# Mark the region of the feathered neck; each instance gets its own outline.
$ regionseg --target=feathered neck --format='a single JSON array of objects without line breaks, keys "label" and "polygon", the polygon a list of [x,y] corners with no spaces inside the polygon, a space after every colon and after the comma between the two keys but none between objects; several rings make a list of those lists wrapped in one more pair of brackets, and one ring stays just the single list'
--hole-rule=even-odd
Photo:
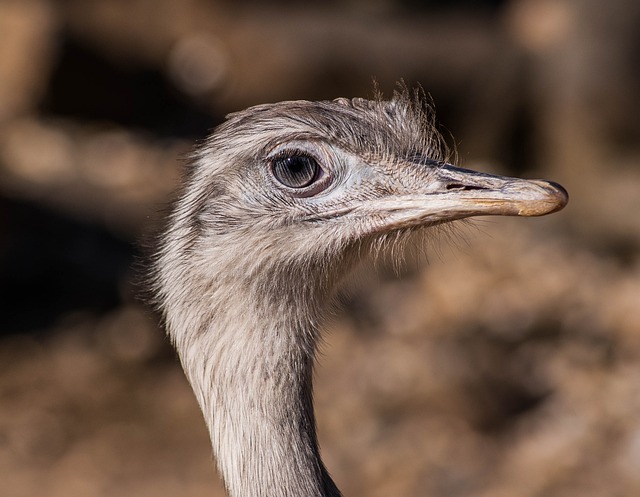
[{"label": "feathered neck", "polygon": [[[278,272],[287,275],[287,284],[263,268],[253,268],[250,255],[221,249],[214,260],[219,262],[205,274],[201,274],[203,265],[194,260],[181,258],[165,267],[174,267],[173,273],[161,276],[171,285],[165,285],[164,308],[168,331],[205,417],[218,467],[230,497],[336,497],[340,494],[320,459],[313,407],[312,378],[319,323],[325,302],[330,301],[331,285],[317,280],[291,287],[291,272]],[[254,273],[261,277],[249,277]]]}]

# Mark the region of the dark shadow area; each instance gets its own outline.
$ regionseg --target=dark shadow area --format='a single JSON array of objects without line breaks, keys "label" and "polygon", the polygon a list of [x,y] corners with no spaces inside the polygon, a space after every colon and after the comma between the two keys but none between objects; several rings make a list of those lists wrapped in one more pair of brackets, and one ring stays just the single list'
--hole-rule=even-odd
[{"label": "dark shadow area", "polygon": [[52,210],[28,202],[0,197],[0,296],[5,310],[0,315],[0,328],[2,335],[38,331],[54,325],[63,314],[76,310],[87,310],[101,313],[122,304],[121,290],[135,255],[134,247],[130,243],[117,238],[99,226],[82,222],[59,214]]},{"label": "dark shadow area", "polygon": [[61,44],[60,54],[45,96],[41,104],[41,111],[45,114],[84,120],[108,122],[126,127],[141,128],[159,137],[202,138],[220,121],[193,102],[182,96],[165,77],[158,67],[128,64],[120,60],[118,64],[66,33]]}]

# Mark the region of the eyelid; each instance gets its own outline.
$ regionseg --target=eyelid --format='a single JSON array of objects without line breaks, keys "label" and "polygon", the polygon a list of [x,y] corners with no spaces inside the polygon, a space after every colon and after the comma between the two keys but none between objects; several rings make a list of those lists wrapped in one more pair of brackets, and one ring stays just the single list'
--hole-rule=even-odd
[{"label": "eyelid", "polygon": [[304,156],[308,156],[315,160],[318,164],[318,165],[322,167],[322,161],[317,158],[315,154],[310,153],[304,150],[301,150],[297,148],[292,148],[288,149],[283,149],[278,151],[274,154],[267,155],[267,162],[273,162],[277,160],[289,157]]},{"label": "eyelid", "polygon": [[[320,140],[305,139],[300,141],[293,141],[281,142],[267,149],[265,156],[267,160],[272,160],[280,156],[295,153],[312,156],[319,162],[321,162],[318,152],[322,152],[323,146],[319,145],[312,147],[307,144],[310,142],[320,143]],[[323,157],[326,154],[322,153]]]}]

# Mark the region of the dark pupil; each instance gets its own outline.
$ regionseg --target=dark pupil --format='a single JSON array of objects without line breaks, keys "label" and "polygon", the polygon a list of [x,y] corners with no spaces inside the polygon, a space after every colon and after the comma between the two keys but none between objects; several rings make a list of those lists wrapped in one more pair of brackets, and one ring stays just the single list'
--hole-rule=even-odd
[{"label": "dark pupil", "polygon": [[311,157],[303,155],[295,155],[276,159],[273,163],[273,173],[277,180],[286,186],[293,188],[302,188],[308,186],[316,179],[319,169],[317,162]]}]

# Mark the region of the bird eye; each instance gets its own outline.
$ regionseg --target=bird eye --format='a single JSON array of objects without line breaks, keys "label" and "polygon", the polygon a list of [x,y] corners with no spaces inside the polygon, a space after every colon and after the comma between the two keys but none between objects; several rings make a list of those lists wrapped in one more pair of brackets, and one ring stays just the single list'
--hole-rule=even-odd
[{"label": "bird eye", "polygon": [[322,169],[313,157],[302,154],[297,154],[277,158],[272,161],[272,172],[277,181],[288,187],[297,189],[307,187],[321,177]]}]

